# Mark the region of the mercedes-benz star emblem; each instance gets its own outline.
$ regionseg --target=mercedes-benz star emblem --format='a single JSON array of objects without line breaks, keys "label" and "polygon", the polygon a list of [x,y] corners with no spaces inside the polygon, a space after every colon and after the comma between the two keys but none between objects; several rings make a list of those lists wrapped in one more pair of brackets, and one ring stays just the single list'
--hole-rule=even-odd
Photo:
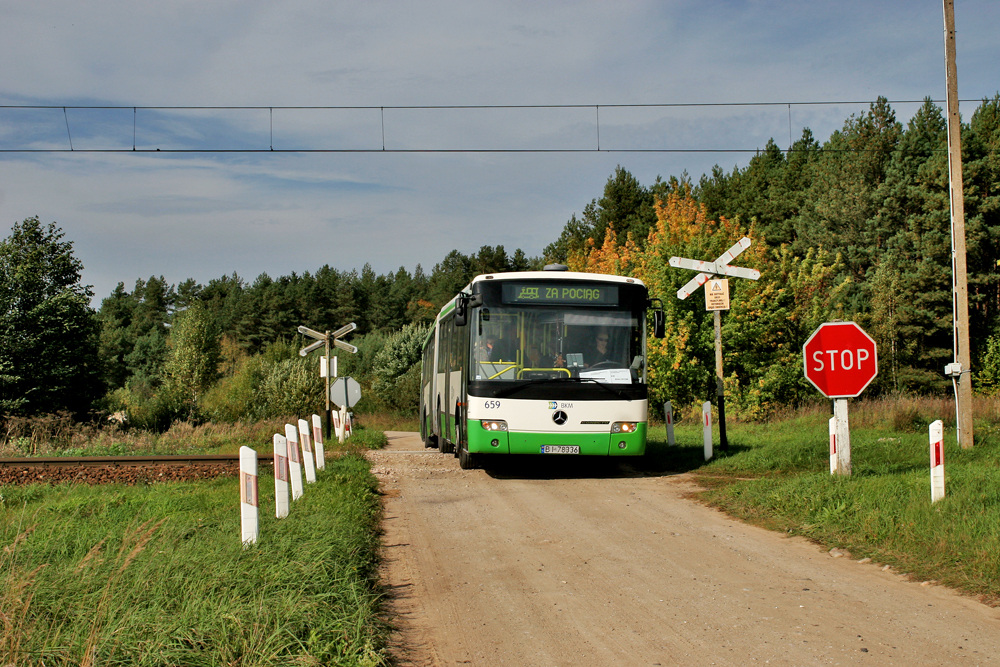
[{"label": "mercedes-benz star emblem", "polygon": [[563,425],[567,421],[568,417],[566,413],[561,410],[558,410],[553,413],[552,418],[554,422],[558,425]]}]

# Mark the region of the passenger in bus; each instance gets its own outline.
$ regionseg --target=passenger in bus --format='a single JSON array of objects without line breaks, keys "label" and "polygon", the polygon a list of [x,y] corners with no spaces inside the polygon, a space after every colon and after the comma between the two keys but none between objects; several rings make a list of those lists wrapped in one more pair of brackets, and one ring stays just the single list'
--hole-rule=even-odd
[{"label": "passenger in bus", "polygon": [[493,352],[496,342],[495,336],[488,336],[483,340],[479,341],[477,345],[475,357],[477,361],[484,362],[488,362],[492,361]]},{"label": "passenger in bus", "polygon": [[561,354],[553,355],[543,354],[538,344],[531,344],[527,350],[525,367],[530,368],[557,368],[565,366],[565,362]]},{"label": "passenger in bus", "polygon": [[499,340],[495,340],[492,346],[489,360],[495,362],[504,361],[511,362],[516,361],[516,357],[518,344],[514,326],[510,324],[505,324],[503,328],[503,335]]}]

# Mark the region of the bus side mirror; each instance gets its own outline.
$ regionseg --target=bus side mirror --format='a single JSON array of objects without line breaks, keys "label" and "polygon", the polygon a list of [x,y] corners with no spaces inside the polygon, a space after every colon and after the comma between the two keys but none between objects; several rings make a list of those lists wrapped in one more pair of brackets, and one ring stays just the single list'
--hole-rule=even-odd
[{"label": "bus side mirror", "polygon": [[648,307],[653,309],[653,334],[654,338],[661,339],[665,337],[665,314],[662,302],[659,298],[654,298],[649,300]]},{"label": "bus side mirror", "polygon": [[665,314],[663,310],[654,311],[653,326],[653,336],[658,339],[661,339],[665,337]]},{"label": "bus side mirror", "polygon": [[461,327],[466,326],[468,318],[468,311],[469,307],[480,307],[483,303],[483,298],[481,294],[470,295],[464,294],[460,294],[457,298],[455,310],[455,326]]}]

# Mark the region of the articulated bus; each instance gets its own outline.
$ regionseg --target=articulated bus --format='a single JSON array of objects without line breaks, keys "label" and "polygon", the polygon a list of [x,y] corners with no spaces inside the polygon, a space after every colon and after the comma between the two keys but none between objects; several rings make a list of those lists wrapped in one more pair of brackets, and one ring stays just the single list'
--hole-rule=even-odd
[{"label": "articulated bus", "polygon": [[442,308],[424,344],[420,401],[421,433],[426,445],[457,456],[463,469],[474,468],[489,457],[514,454],[606,456],[639,456],[645,452],[648,404],[646,378],[647,311],[652,309],[653,336],[663,336],[663,311],[641,281],[627,277],[571,272],[556,264],[543,271],[502,273],[478,276]]}]

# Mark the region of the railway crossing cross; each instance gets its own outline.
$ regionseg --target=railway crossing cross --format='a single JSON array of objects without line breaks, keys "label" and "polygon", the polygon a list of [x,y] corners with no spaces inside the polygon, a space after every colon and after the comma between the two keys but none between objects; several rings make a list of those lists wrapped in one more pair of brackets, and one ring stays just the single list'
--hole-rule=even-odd
[{"label": "railway crossing cross", "polygon": [[725,422],[725,411],[721,335],[721,310],[728,310],[728,283],[723,287],[723,280],[712,280],[717,276],[729,276],[757,280],[761,276],[758,270],[734,266],[728,264],[751,245],[751,238],[743,237],[735,244],[713,262],[697,260],[674,256],[669,259],[669,266],[676,268],[682,268],[700,272],[677,292],[678,299],[684,300],[700,287],[711,280],[711,285],[719,292],[726,291],[725,300],[712,299],[710,294],[706,292],[706,308],[714,311],[716,371],[720,437],[720,449],[726,449],[728,445]]},{"label": "railway crossing cross", "polygon": [[349,352],[353,354],[357,352],[357,348],[339,339],[358,328],[356,323],[352,322],[333,332],[328,331],[320,332],[300,325],[296,330],[301,334],[316,341],[299,350],[300,356],[304,357],[320,347],[325,347],[325,356],[323,360],[324,367],[322,375],[326,378],[326,435],[330,438],[332,433],[331,418],[330,380],[330,352],[331,344],[335,347]]}]

